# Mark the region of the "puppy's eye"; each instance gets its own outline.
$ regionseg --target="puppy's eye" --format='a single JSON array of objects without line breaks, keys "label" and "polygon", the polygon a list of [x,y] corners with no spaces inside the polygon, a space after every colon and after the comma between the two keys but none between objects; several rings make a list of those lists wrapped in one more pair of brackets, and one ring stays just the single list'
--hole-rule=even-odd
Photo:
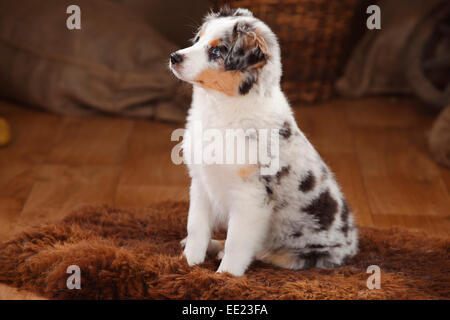
[{"label": "puppy's eye", "polygon": [[209,48],[209,55],[213,58],[217,58],[221,57],[221,52],[220,47],[216,46]]}]

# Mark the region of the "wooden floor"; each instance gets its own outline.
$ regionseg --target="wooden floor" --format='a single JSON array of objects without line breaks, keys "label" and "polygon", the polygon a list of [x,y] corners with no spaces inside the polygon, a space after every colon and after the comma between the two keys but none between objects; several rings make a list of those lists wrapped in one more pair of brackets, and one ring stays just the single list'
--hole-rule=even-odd
[{"label": "wooden floor", "polygon": [[[6,147],[0,148],[0,242],[30,226],[59,219],[83,204],[108,204],[121,207],[143,207],[162,200],[187,200],[189,180],[184,166],[175,166],[170,159],[171,148],[177,143],[170,141],[171,132],[179,126],[150,121],[99,116],[86,118],[60,116],[31,110],[0,101],[0,117],[5,117],[12,127],[13,141]],[[382,227],[398,227],[423,230],[431,235],[450,236],[450,170],[438,166],[430,159],[426,146],[426,134],[435,116],[426,112],[420,104],[410,99],[370,98],[356,101],[338,100],[314,107],[295,107],[295,113],[299,125],[334,171],[354,211],[359,225]],[[0,284],[0,299],[39,299],[35,295]]]},{"label": "wooden floor", "polygon": [[[98,116],[94,117],[65,117],[22,108],[6,102],[0,102],[0,117],[5,117],[12,127],[13,137],[11,144],[0,149],[0,242],[29,226],[59,219],[83,204],[108,204],[121,207],[143,207],[155,202],[168,199],[187,200],[189,180],[184,166],[175,166],[170,159],[170,150],[177,142],[170,142],[170,133],[179,126],[151,121]],[[334,171],[355,213],[360,225],[383,227],[397,226],[424,230],[433,235],[450,236],[450,171],[438,166],[430,159],[426,146],[426,134],[435,116],[426,112],[417,102],[409,99],[370,98],[356,101],[339,100],[313,107],[295,107],[295,113],[299,125]]]}]

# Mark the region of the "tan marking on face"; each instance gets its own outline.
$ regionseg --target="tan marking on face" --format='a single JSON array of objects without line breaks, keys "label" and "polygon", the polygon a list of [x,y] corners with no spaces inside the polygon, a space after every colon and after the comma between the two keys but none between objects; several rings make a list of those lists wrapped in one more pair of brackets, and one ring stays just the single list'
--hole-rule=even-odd
[{"label": "tan marking on face", "polygon": [[220,39],[216,39],[212,40],[209,44],[211,47],[218,46],[220,46],[221,42]]},{"label": "tan marking on face", "polygon": [[204,35],[205,31],[206,30],[201,30],[199,34],[199,38],[200,38]]},{"label": "tan marking on face", "polygon": [[238,71],[227,71],[220,69],[206,69],[199,74],[194,80],[196,82],[200,85],[205,88],[215,90],[227,94],[228,96],[232,96],[236,95],[237,91],[242,79],[242,74]]},{"label": "tan marking on face", "polygon": [[247,166],[241,167],[238,171],[238,175],[243,179],[245,179],[249,177],[257,168],[257,165],[249,165]]},{"label": "tan marking on face", "polygon": [[254,69],[259,69],[263,67],[266,63],[266,61],[264,60],[262,61],[261,61],[248,67],[249,70]]}]

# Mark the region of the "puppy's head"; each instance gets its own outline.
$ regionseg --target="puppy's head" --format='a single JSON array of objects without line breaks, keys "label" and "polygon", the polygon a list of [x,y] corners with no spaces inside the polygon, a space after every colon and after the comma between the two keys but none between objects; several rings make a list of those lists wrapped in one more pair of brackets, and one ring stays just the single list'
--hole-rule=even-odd
[{"label": "puppy's head", "polygon": [[245,9],[231,9],[226,7],[215,13],[211,13],[206,16],[202,25],[193,39],[193,45],[187,48],[173,52],[170,56],[169,66],[173,73],[180,79],[201,87],[231,96],[240,96],[248,94],[252,90],[261,90],[280,81],[281,69],[279,48],[276,37],[266,24],[255,18],[251,12]]}]

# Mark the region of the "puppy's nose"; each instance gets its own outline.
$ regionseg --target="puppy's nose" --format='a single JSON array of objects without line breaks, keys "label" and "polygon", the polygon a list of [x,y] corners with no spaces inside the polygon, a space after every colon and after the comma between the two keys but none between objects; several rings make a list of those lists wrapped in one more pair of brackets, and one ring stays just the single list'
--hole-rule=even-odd
[{"label": "puppy's nose", "polygon": [[170,60],[173,65],[174,65],[183,61],[183,57],[182,55],[175,52],[170,54]]}]

